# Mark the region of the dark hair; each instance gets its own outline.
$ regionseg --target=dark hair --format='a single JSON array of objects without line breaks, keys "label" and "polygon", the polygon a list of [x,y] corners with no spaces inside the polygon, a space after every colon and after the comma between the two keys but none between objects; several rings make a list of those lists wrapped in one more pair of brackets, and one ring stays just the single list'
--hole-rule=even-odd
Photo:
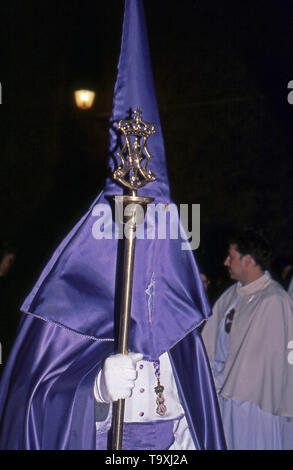
[{"label": "dark hair", "polygon": [[272,252],[270,245],[263,235],[258,232],[251,230],[244,230],[233,234],[233,235],[229,240],[229,244],[237,244],[237,251],[243,256],[247,254],[251,255],[257,264],[264,270],[269,269],[270,267]]},{"label": "dark hair", "polygon": [[16,253],[17,250],[15,245],[12,243],[5,241],[0,241],[0,260],[7,254],[12,253]]}]

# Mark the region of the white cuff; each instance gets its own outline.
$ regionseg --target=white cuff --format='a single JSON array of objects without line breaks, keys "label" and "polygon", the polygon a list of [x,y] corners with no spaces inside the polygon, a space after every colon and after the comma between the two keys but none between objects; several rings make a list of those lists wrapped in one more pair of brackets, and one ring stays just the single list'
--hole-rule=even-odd
[{"label": "white cuff", "polygon": [[94,394],[95,400],[99,403],[110,403],[103,399],[101,392],[100,381],[101,381],[102,369],[101,369],[95,379],[94,386]]}]

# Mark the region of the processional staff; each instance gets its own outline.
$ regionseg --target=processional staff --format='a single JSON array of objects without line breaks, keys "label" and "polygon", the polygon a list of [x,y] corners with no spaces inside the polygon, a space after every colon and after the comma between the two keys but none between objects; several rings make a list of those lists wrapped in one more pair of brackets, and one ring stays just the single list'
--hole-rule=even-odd
[{"label": "processional staff", "polygon": [[[147,205],[155,199],[148,197],[141,197],[137,196],[137,190],[156,179],[152,172],[148,167],[149,160],[152,158],[147,146],[147,140],[155,131],[155,127],[153,124],[143,121],[141,117],[142,112],[138,107],[133,114],[133,118],[129,120],[121,120],[118,125],[119,130],[124,134],[125,140],[123,147],[117,154],[121,160],[121,165],[114,171],[113,177],[129,190],[130,195],[114,195],[115,203],[118,207],[123,208],[122,220],[125,227],[124,234],[124,254],[123,281],[120,322],[118,348],[118,352],[122,354],[128,354],[128,346],[132,295],[134,261],[135,253],[136,231],[137,225],[143,223]],[[113,449],[118,450],[122,449],[123,426],[124,419],[125,399],[119,399],[114,413],[113,428]]]}]

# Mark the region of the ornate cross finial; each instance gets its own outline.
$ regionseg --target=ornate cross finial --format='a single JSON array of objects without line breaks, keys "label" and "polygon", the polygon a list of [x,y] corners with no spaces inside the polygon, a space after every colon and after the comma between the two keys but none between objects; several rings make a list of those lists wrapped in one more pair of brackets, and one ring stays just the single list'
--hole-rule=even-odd
[{"label": "ornate cross finial", "polygon": [[125,142],[123,147],[120,152],[117,153],[121,160],[121,164],[113,174],[113,178],[119,181],[124,186],[135,192],[140,188],[151,182],[156,180],[155,176],[150,169],[147,168],[149,161],[152,157],[147,146],[147,140],[151,135],[155,133],[155,127],[153,124],[143,121],[141,116],[142,112],[138,107],[133,114],[133,118],[129,120],[121,120],[118,125],[119,128],[125,137]]}]

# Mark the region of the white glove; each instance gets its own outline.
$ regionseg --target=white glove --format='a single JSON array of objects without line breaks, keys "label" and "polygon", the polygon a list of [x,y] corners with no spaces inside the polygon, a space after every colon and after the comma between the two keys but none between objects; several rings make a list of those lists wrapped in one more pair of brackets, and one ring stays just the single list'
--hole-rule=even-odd
[{"label": "white glove", "polygon": [[99,402],[105,402],[107,403],[115,401],[121,398],[127,398],[131,396],[137,376],[136,367],[136,363],[144,358],[142,353],[128,353],[127,355],[117,354],[109,357],[105,360],[103,368],[98,375],[95,382],[94,392],[96,400]]}]

